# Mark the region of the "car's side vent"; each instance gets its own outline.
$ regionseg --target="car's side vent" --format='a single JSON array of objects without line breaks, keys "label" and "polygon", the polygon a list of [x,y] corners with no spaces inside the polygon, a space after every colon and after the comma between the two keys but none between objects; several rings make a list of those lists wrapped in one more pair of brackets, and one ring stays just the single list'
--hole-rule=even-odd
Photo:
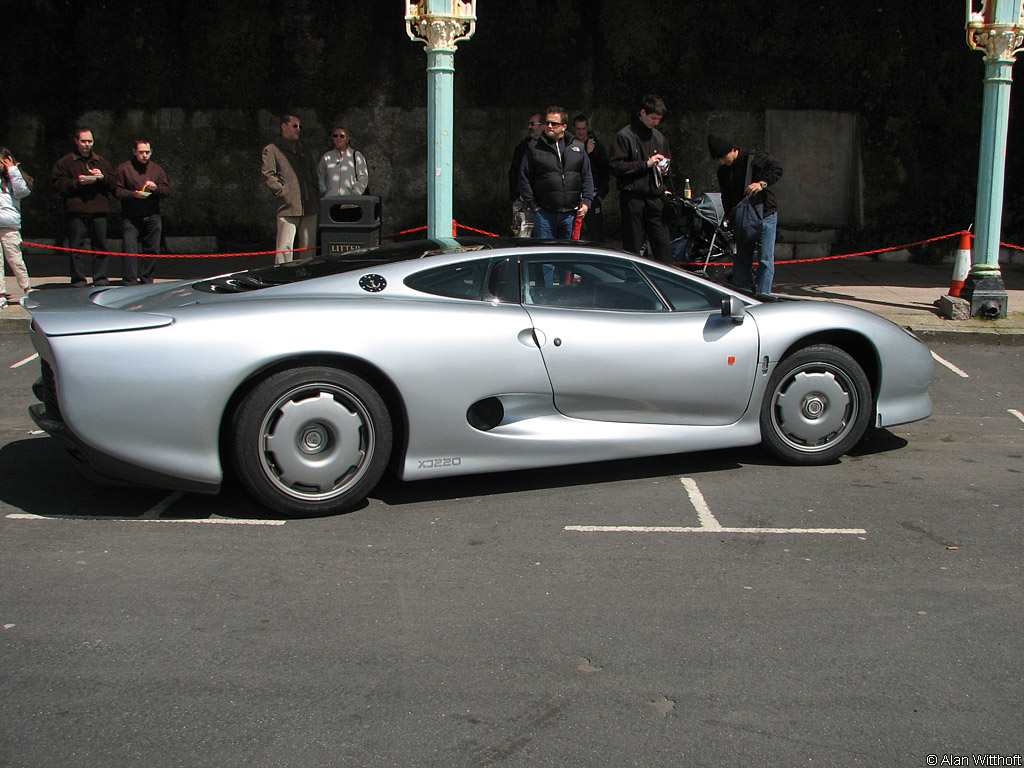
[{"label": "car's side vent", "polygon": [[488,397],[474,403],[467,411],[467,421],[473,427],[479,430],[488,431],[501,424],[504,417],[504,408],[500,400],[496,397]]}]

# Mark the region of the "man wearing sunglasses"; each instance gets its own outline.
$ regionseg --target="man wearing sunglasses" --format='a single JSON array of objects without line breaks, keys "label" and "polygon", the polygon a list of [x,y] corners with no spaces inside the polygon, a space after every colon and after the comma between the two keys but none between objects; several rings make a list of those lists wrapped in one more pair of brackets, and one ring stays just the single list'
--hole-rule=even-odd
[{"label": "man wearing sunglasses", "polygon": [[595,191],[590,164],[584,146],[575,139],[567,140],[565,136],[568,125],[568,113],[563,107],[549,107],[545,112],[543,134],[524,153],[520,174],[520,196],[534,211],[533,238],[572,239],[574,217],[585,217],[594,197]]},{"label": "man wearing sunglasses", "polygon": [[301,122],[296,115],[287,114],[282,116],[280,124],[280,137],[263,149],[262,158],[262,171],[266,185],[278,201],[275,264],[293,260],[295,247],[301,250],[300,258],[315,255],[309,248],[315,248],[318,198],[316,166],[312,155],[300,140]]}]

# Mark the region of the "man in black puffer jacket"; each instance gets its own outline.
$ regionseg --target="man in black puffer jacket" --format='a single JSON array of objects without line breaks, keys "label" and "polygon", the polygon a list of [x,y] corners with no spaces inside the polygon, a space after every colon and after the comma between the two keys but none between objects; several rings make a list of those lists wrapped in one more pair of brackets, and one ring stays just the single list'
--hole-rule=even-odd
[{"label": "man in black puffer jacket", "polygon": [[519,180],[520,196],[534,211],[534,224],[532,237],[571,239],[574,219],[584,217],[592,202],[595,191],[589,160],[582,144],[574,139],[567,142],[565,135],[568,124],[568,113],[564,108],[555,106],[546,110],[543,133],[524,153]]}]

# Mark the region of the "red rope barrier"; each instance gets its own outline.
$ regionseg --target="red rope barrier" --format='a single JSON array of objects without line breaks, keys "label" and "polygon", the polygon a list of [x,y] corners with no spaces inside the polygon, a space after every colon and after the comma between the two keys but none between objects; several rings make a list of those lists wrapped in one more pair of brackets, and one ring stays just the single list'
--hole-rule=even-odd
[{"label": "red rope barrier", "polygon": [[459,223],[455,222],[455,226],[462,229],[492,237],[500,237],[497,234],[478,229]]},{"label": "red rope barrier", "polygon": [[[793,259],[775,260],[775,266],[804,263],[810,263],[829,260],[835,260],[894,251],[913,247],[954,237],[960,237],[964,232],[962,231],[927,239],[907,244],[878,249],[853,253],[804,259]],[[703,265],[703,261],[680,262],[685,265]],[[717,266],[732,266],[732,262],[712,262]]]},{"label": "red rope barrier", "polygon": [[424,225],[419,227],[414,228],[405,230],[395,233],[386,235],[381,239],[389,239],[414,232],[426,230],[428,226]]},{"label": "red rope barrier", "polygon": [[[187,254],[148,254],[90,250],[49,245],[27,241],[23,241],[23,245],[44,249],[102,255],[166,258],[216,258],[273,255],[279,252],[274,250],[229,253]],[[965,232],[961,231],[907,244],[853,253],[806,259],[777,260],[775,265],[795,264],[849,258],[858,256],[871,255],[905,249],[960,236]],[[459,228],[491,237],[500,237],[494,233],[453,222],[453,230]],[[421,226],[383,236],[387,239],[426,230],[428,226]],[[1001,242],[1000,246],[1024,251],[1024,246]],[[315,250],[314,246],[303,248],[293,248],[293,252]],[[714,262],[720,266],[730,266],[732,262]],[[687,265],[704,264],[697,260],[696,262],[680,262]]]},{"label": "red rope barrier", "polygon": [[[282,251],[264,251],[229,253],[185,254],[157,254],[135,253],[90,250],[79,248],[73,248],[42,244],[23,240],[23,245],[60,251],[91,254],[156,258],[217,258],[243,256],[272,255]],[[315,250],[314,246],[303,248],[292,248],[292,252]]]}]

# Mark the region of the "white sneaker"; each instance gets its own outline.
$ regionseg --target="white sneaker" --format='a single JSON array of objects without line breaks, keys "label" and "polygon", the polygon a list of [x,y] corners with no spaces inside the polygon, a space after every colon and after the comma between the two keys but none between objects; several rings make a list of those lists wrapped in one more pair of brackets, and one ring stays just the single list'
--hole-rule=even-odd
[{"label": "white sneaker", "polygon": [[0,296],[0,310],[4,309],[8,304],[8,299],[4,296]]}]

